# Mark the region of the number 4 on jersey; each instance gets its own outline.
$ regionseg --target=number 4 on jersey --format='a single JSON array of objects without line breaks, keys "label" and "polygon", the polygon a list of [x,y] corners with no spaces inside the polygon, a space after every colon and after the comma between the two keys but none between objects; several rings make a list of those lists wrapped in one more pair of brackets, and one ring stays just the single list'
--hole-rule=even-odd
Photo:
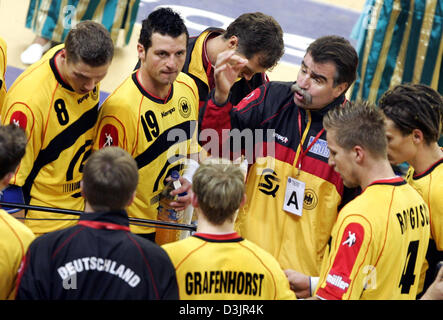
[{"label": "number 4 on jersey", "polygon": [[402,276],[400,280],[399,287],[401,287],[401,294],[409,294],[410,288],[414,283],[416,275],[414,273],[416,263],[419,241],[417,240],[409,242],[408,250]]}]

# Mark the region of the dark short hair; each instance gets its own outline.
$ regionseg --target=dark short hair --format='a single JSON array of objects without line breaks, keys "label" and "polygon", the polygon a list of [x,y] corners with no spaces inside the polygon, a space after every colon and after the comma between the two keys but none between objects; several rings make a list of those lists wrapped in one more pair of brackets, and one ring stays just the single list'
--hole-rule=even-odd
[{"label": "dark short hair", "polygon": [[1,125],[0,128],[0,179],[5,177],[6,174],[15,172],[16,169],[24,155],[26,150],[27,138],[24,130],[23,129],[12,124],[7,125]]},{"label": "dark short hair", "polygon": [[87,20],[79,23],[72,29],[71,29],[66,38],[64,43],[67,54],[67,61],[74,63],[81,61],[90,66],[95,67],[102,66],[112,61],[114,53],[114,45],[107,29],[100,24],[92,21]]},{"label": "dark short hair", "polygon": [[358,63],[358,56],[356,51],[349,41],[342,37],[331,35],[318,38],[308,46],[306,52],[311,55],[315,63],[325,63],[332,62],[336,67],[336,74],[334,78],[334,87],[342,83],[348,83],[348,89],[356,78],[356,74]]},{"label": "dark short hair", "polygon": [[437,91],[426,85],[420,84],[401,84],[385,92],[380,99],[378,104],[388,118],[392,120],[403,135],[410,135],[414,129],[418,129],[423,132],[424,140],[429,144],[433,142],[437,142],[442,132],[443,110],[443,97]]},{"label": "dark short hair", "polygon": [[162,35],[167,35],[176,38],[185,33],[187,42],[189,38],[189,34],[183,20],[179,14],[175,12],[170,8],[162,7],[150,13],[148,17],[142,21],[142,26],[138,42],[144,46],[146,51],[152,44],[151,38],[153,33],[159,33]]},{"label": "dark short hair", "polygon": [[338,106],[330,110],[323,118],[323,125],[326,131],[333,130],[336,134],[336,142],[342,148],[349,150],[358,145],[369,151],[375,157],[387,158],[387,141],[383,114],[375,105],[365,101],[358,101],[353,103],[349,103],[345,106]]},{"label": "dark short hair", "polygon": [[254,55],[259,54],[259,62],[262,67],[267,69],[275,66],[278,62],[284,53],[284,49],[283,32],[281,27],[277,21],[271,16],[258,12],[253,13],[247,13],[243,14],[233,21],[227,28],[223,36],[226,40],[233,36],[237,36],[239,40],[238,43],[238,51],[248,59],[252,58]]},{"label": "dark short hair", "polygon": [[103,148],[93,153],[88,159],[84,167],[83,174],[83,192],[86,199],[93,209],[97,211],[122,210],[126,207],[136,189],[138,182],[138,168],[136,163],[129,153],[119,147],[112,146]]}]

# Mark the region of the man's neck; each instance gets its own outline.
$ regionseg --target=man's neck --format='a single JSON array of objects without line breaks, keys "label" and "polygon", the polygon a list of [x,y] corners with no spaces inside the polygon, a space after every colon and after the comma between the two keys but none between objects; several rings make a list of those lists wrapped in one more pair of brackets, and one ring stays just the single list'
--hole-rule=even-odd
[{"label": "man's neck", "polygon": [[148,75],[141,70],[139,70],[137,74],[137,76],[138,80],[144,89],[149,93],[161,99],[165,99],[168,97],[171,87],[172,84],[167,85],[157,84],[154,82],[152,80]]},{"label": "man's neck", "polygon": [[234,222],[229,221],[225,221],[222,225],[215,225],[206,220],[200,213],[198,221],[197,230],[196,232],[200,233],[213,234],[227,234],[235,232],[234,227]]},{"label": "man's neck", "polygon": [[443,158],[443,150],[439,147],[437,142],[430,145],[422,144],[418,149],[416,155],[413,159],[409,161],[410,165],[414,168],[415,173],[420,173],[425,171],[438,161]]},{"label": "man's neck", "polygon": [[215,66],[218,54],[228,49],[226,42],[223,37],[223,35],[219,35],[215,37],[211,37],[210,33],[208,36],[209,37],[206,43],[206,54],[208,59],[211,64],[211,65]]},{"label": "man's neck", "polygon": [[61,54],[57,54],[55,57],[54,62],[56,67],[59,74],[64,83],[69,85],[68,81],[67,83],[66,70],[66,59],[61,56]]},{"label": "man's neck", "polygon": [[391,179],[396,176],[388,160],[371,159],[371,163],[362,170],[362,175],[360,181],[360,185],[363,190],[369,185],[375,181],[382,180]]},{"label": "man's neck", "polygon": [[84,212],[87,213],[94,213],[95,211],[86,200]]}]

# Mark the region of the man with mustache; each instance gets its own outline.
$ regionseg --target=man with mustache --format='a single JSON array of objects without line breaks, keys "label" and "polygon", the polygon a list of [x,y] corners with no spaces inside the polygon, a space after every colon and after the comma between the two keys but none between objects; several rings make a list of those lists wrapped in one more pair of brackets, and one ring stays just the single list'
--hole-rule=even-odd
[{"label": "man with mustache", "polygon": [[[198,146],[196,138],[196,128],[199,96],[195,82],[188,76],[181,72],[186,56],[186,46],[189,35],[182,18],[170,8],[161,8],[154,11],[143,21],[137,50],[141,65],[110,95],[101,108],[93,149],[95,150],[108,146],[118,146],[129,152],[136,160],[139,170],[140,178],[133,204],[127,208],[129,217],[149,219],[157,219],[157,212],[159,195],[172,171],[177,169],[182,175],[185,161],[191,152],[191,141],[195,141],[194,146]],[[133,225],[130,230],[151,240],[155,240],[155,228]],[[173,204],[178,211],[190,203],[190,194],[178,198]],[[191,185],[187,179],[180,178],[182,187],[174,191],[178,194],[188,191]]]},{"label": "man with mustache", "polygon": [[[205,112],[201,120],[201,129],[216,129],[220,135],[223,128],[237,129],[264,130],[272,135],[263,135],[266,141],[254,141],[254,146],[263,149],[263,155],[257,155],[249,169],[246,187],[247,201],[245,210],[239,214],[237,225],[242,237],[252,241],[264,248],[276,257],[283,269],[290,268],[303,271],[313,275],[318,275],[322,259],[339,206],[352,197],[355,190],[344,187],[342,180],[328,165],[329,152],[326,141],[326,134],[322,125],[323,116],[331,109],[346,104],[345,93],[355,79],[358,58],[355,50],[346,39],[336,36],[325,36],[314,41],[308,48],[295,83],[271,81],[255,90],[234,107],[229,101],[230,89],[247,60],[230,51],[224,52],[218,56],[214,74],[216,87],[207,103]],[[230,118],[229,124],[219,120]],[[275,148],[271,147],[275,139]]]}]

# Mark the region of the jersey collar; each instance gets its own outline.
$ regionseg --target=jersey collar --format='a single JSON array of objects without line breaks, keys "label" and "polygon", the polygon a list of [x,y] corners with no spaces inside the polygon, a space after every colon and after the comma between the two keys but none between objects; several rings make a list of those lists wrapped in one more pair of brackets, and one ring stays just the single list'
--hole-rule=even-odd
[{"label": "jersey collar", "polygon": [[407,183],[402,177],[397,176],[395,177],[386,179],[382,179],[376,180],[369,184],[368,187],[374,185],[389,185],[398,186],[403,185]]},{"label": "jersey collar", "polygon": [[424,171],[420,173],[415,173],[414,171],[413,178],[414,179],[419,179],[431,173],[435,168],[441,164],[443,164],[443,158],[441,158],[441,159],[437,161],[433,164],[427,169]]},{"label": "jersey collar", "polygon": [[73,88],[67,83],[64,81],[61,75],[55,62],[56,57],[60,54],[63,49],[62,47],[60,50],[56,51],[52,58],[49,61],[50,66],[55,77],[62,87],[70,91],[75,92]]},{"label": "jersey collar", "polygon": [[99,212],[87,213],[81,215],[77,224],[96,229],[121,230],[129,231],[129,221],[128,216],[125,210],[118,211]]},{"label": "jersey collar", "polygon": [[173,91],[175,80],[174,82],[171,86],[170,90],[166,99],[162,99],[150,93],[145,89],[141,83],[138,78],[138,74],[141,70],[139,69],[132,73],[132,79],[135,84],[142,94],[149,99],[159,104],[165,104],[170,101],[173,95]]},{"label": "jersey collar", "polygon": [[240,237],[237,232],[230,233],[226,234],[216,234],[200,233],[196,232],[193,236],[201,239],[208,242],[238,242],[243,240],[244,239]]}]

